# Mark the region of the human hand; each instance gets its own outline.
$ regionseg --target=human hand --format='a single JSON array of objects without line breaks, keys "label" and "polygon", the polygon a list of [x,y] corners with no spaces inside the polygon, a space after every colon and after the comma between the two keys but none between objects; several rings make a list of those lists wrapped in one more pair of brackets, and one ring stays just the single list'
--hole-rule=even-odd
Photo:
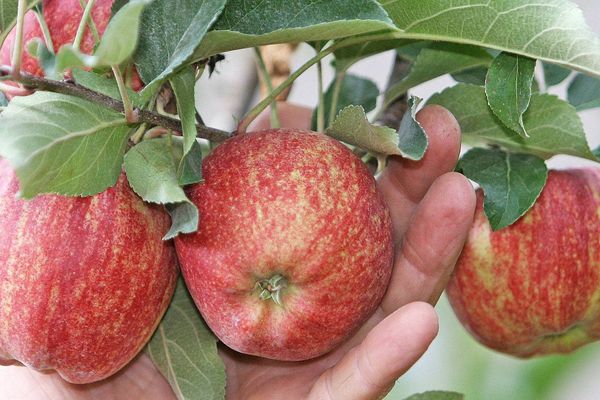
[{"label": "human hand", "polygon": [[[453,171],[460,150],[460,130],[454,117],[440,106],[428,106],[418,114],[418,119],[429,135],[430,145],[424,158],[418,162],[392,157],[378,182],[392,214],[396,244],[396,258],[389,288],[379,308],[351,339],[332,352],[314,360],[293,363],[268,360],[237,353],[222,346],[220,350],[227,369],[227,395],[229,399],[315,399],[336,400],[379,399],[387,393],[397,379],[420,358],[436,335],[438,327],[436,314],[432,307],[442,292],[461,250],[472,220],[475,204],[474,191],[467,179]],[[42,373],[19,367],[0,367],[0,398],[15,399],[71,399],[75,400],[140,398],[146,400],[175,398],[168,384],[144,354],[122,371],[108,380],[89,385],[70,385],[53,373]],[[279,109],[283,126],[308,128],[310,110],[284,103]],[[254,125],[254,130],[268,127],[268,114],[263,114]]]}]

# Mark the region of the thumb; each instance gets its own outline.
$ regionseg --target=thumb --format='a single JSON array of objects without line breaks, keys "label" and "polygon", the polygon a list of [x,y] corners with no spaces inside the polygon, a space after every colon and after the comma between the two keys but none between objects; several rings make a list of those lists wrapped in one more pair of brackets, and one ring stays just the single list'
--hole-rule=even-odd
[{"label": "thumb", "polygon": [[402,375],[421,357],[437,334],[438,328],[437,315],[430,304],[419,302],[415,302],[402,307],[390,315],[376,326],[367,336],[360,345],[354,348],[336,365],[324,373],[316,382],[308,397],[309,399],[346,400],[364,400],[379,399],[386,395],[393,386],[396,380]]}]

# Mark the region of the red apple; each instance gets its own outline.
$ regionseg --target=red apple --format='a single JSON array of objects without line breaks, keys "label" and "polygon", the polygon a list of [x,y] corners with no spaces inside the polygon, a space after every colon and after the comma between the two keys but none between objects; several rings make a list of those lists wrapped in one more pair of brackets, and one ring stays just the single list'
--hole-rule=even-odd
[{"label": "red apple", "polygon": [[48,194],[28,201],[17,198],[18,182],[6,160],[0,160],[0,289],[0,363],[6,364],[15,361],[40,370],[53,369],[71,383],[87,383],[97,381],[112,375],[128,363],[142,348],[151,336],[167,307],[173,293],[177,272],[175,251],[172,243],[162,241],[161,237],[170,225],[169,218],[161,208],[147,205],[132,192],[123,174],[115,187],[95,196],[83,198],[69,198]]},{"label": "red apple", "polygon": [[363,163],[345,146],[322,134],[291,129],[279,129],[239,135],[220,145],[203,163],[203,183],[190,187],[189,197],[199,207],[201,219],[199,232],[176,238],[176,247],[185,280],[198,307],[210,327],[226,345],[240,352],[274,359],[294,361],[316,357],[327,352],[346,339],[372,314],[382,299],[390,277],[393,260],[392,226],[389,212],[371,174]]},{"label": "red apple", "polygon": [[[74,41],[83,13],[79,0],[43,0],[43,14],[56,52],[64,45]],[[24,50],[22,58],[22,68],[25,72],[42,77],[44,73],[37,60],[27,53],[27,46],[30,41],[36,39],[43,39],[43,34],[34,11],[30,11],[25,15],[24,28]],[[104,33],[110,19],[114,0],[95,0],[91,15],[100,36]],[[0,65],[11,65],[11,58],[16,32],[14,28],[7,37],[0,50]],[[85,31],[80,48],[83,53],[89,54],[93,52],[95,44],[94,36],[88,26]],[[131,77],[130,87],[135,90],[141,89],[143,84],[135,71]]]},{"label": "red apple", "polygon": [[587,343],[600,339],[600,169],[581,169],[565,171],[551,171],[546,186],[537,202],[529,212],[512,226],[493,233],[483,211],[483,195],[479,190],[476,217],[466,244],[447,289],[448,298],[463,325],[483,344],[499,351],[522,357],[552,353],[569,352]]}]

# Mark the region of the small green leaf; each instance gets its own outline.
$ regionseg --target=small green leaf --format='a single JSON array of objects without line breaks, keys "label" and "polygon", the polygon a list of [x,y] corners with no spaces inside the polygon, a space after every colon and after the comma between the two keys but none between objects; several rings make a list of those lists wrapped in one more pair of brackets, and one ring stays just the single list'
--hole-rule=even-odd
[{"label": "small green leaf", "polygon": [[134,59],[141,77],[147,85],[143,92],[147,93],[152,92],[165,80],[171,76],[188,61],[225,6],[226,0],[186,0],[178,1],[175,5],[172,0],[156,0],[142,13],[142,26],[150,28],[142,31],[140,35],[139,45],[134,55]]},{"label": "small green leaf", "polygon": [[600,147],[597,148],[592,151],[593,155],[594,154],[596,158],[600,160]]},{"label": "small green leaf", "polygon": [[218,353],[217,345],[218,341],[205,324],[185,286],[180,278],[173,299],[163,319],[148,345],[146,350],[155,365],[168,381],[179,400],[211,400],[224,399],[226,380],[225,367]]},{"label": "small green leaf", "polygon": [[[377,126],[370,123],[367,118],[364,109],[360,106],[355,106],[351,105],[340,111],[334,123],[326,132],[326,134],[346,143],[362,148],[376,154],[389,155],[399,155],[411,159],[419,159],[424,153],[427,146],[427,138],[422,139],[415,126],[409,121],[413,118],[409,115],[407,122],[402,121],[405,126],[400,128],[403,133],[400,134],[393,129],[383,126]],[[411,98],[411,107],[416,107],[416,102]]]},{"label": "small green leaf", "polygon": [[202,149],[199,143],[195,140],[190,150],[187,154],[181,161],[178,167],[178,179],[179,185],[183,186],[200,182],[202,179],[202,160],[203,156]]},{"label": "small green leaf", "polygon": [[364,110],[361,106],[355,106],[351,105],[340,111],[332,126],[326,130],[326,134],[336,139],[344,142],[364,149],[376,154],[393,155],[402,155],[398,146],[399,139],[396,131],[388,127],[372,125],[368,120]]},{"label": "small green leaf", "polygon": [[475,148],[466,153],[460,161],[459,168],[465,176],[481,185],[485,194],[484,209],[493,230],[498,230],[508,226],[515,222],[531,208],[539,196],[546,182],[548,171],[544,161],[533,155],[507,153],[498,149],[491,149]]},{"label": "small green leaf", "polygon": [[0,155],[8,159],[16,171],[21,183],[21,195],[27,199],[41,193],[55,193],[72,196],[84,196],[96,194],[114,185],[121,171],[122,162],[130,130],[123,115],[88,101],[66,95],[39,91],[29,96],[20,96],[13,99],[0,117]]},{"label": "small green leaf", "polygon": [[484,49],[474,46],[443,43],[433,43],[428,47],[421,49],[416,57],[408,75],[388,89],[385,95],[384,106],[389,104],[404,94],[411,88],[430,80],[448,73],[454,73],[478,66],[488,66],[493,59]]},{"label": "small green leaf", "polygon": [[408,101],[408,110],[404,115],[398,131],[399,141],[398,146],[404,157],[413,160],[420,160],[424,155],[428,146],[428,138],[423,128],[416,119],[416,111],[421,99],[414,97],[410,97]]},{"label": "small green leaf", "polygon": [[524,137],[529,137],[523,122],[523,115],[529,106],[532,93],[532,81],[533,83],[536,60],[516,55],[503,52],[495,58],[488,71],[485,88],[489,106],[497,117],[509,128],[518,133]]},{"label": "small green leaf", "polygon": [[600,79],[581,74],[577,74],[571,83],[568,89],[568,101],[579,111],[593,108],[600,107]]},{"label": "small green leaf", "polygon": [[151,2],[151,0],[132,0],[122,7],[119,10],[110,21],[96,50],[92,56],[80,52],[71,45],[64,45],[58,52],[56,64],[56,69],[61,72],[69,68],[86,66],[92,68],[119,65],[131,57],[136,47],[138,41],[140,22],[140,17],[145,6]]},{"label": "small green leaf", "polygon": [[196,141],[197,130],[196,129],[196,115],[194,91],[195,83],[195,76],[193,68],[185,68],[171,78],[170,82],[176,97],[178,114],[182,122],[184,142],[182,157],[177,169],[181,181],[186,159],[188,153]]},{"label": "small green leaf", "polygon": [[[342,78],[341,84],[338,88],[339,92],[336,109],[334,115],[338,114],[340,110],[350,105],[361,105],[366,113],[375,109],[379,92],[377,85],[370,80],[349,74]],[[332,103],[336,86],[339,82],[337,77],[331,84],[324,95],[325,117],[326,124],[330,120]],[[317,114],[315,109],[312,119],[312,129],[316,131],[317,119]]]},{"label": "small green leaf", "polygon": [[484,67],[477,67],[469,69],[463,71],[451,74],[452,78],[456,81],[460,83],[466,83],[476,85],[484,86],[486,77],[488,72],[488,68]]},{"label": "small green leaf", "polygon": [[462,400],[466,397],[462,394],[454,392],[436,391],[431,391],[413,395],[404,400]]},{"label": "small green leaf", "polygon": [[557,85],[563,82],[565,79],[569,77],[572,72],[571,70],[557,65],[544,62],[543,65],[544,77],[545,83],[548,87]]},{"label": "small green leaf", "polygon": [[571,105],[555,96],[547,94],[533,94],[530,105],[524,116],[524,124],[530,136],[527,140],[502,124],[489,108],[483,87],[464,84],[459,84],[431,97],[428,103],[442,105],[453,113],[461,126],[463,142],[473,146],[479,146],[489,144],[500,146],[511,151],[533,154],[545,159],[558,154],[566,154],[585,158],[596,161],[596,157],[592,153],[587,142],[580,117]]},{"label": "small green leaf", "polygon": [[180,233],[189,233],[197,230],[199,217],[197,208],[190,201],[179,184],[177,172],[177,167],[180,163],[183,151],[183,142],[178,138],[161,138],[143,141],[132,148],[125,156],[124,165],[128,180],[133,190],[145,201],[161,204],[174,204],[178,207],[170,207],[172,219],[172,226],[164,239],[170,239]]}]

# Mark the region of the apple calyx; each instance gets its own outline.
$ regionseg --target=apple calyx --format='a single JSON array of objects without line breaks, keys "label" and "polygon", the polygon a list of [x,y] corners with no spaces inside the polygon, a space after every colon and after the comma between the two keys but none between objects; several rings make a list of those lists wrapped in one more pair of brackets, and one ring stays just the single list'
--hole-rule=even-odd
[{"label": "apple calyx", "polygon": [[279,274],[275,274],[269,278],[259,280],[256,284],[256,288],[260,291],[259,296],[260,300],[271,300],[281,307],[282,304],[281,299],[282,293],[288,286],[288,280],[283,276]]}]

